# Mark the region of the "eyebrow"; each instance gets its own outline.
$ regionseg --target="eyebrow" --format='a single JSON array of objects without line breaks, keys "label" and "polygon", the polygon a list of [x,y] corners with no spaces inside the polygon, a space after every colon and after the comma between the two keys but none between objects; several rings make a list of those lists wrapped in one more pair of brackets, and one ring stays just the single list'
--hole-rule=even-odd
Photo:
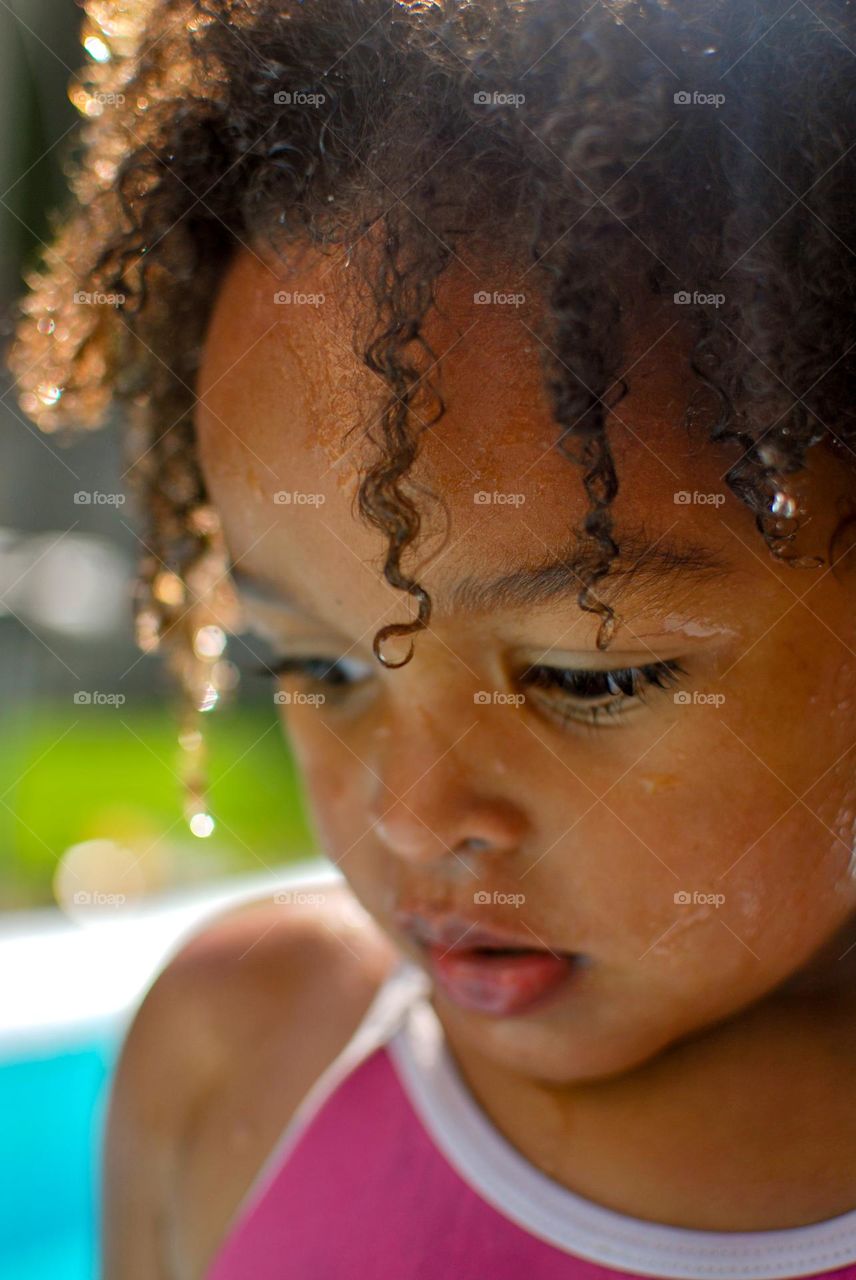
[{"label": "eyebrow", "polygon": [[[590,560],[591,544],[584,546],[575,535],[557,552],[546,555],[541,561],[488,577],[467,576],[444,591],[433,593],[433,614],[475,614],[499,610],[543,607],[558,600],[577,597],[584,583],[584,572]],[[734,567],[723,554],[704,544],[661,536],[653,538],[639,528],[621,533],[618,554],[602,583],[611,587],[610,602],[615,603],[636,586],[647,586],[665,595],[682,588],[728,575]],[[237,564],[230,565],[230,573],[239,591],[247,598],[294,612],[308,612],[290,591],[256,575]]]}]

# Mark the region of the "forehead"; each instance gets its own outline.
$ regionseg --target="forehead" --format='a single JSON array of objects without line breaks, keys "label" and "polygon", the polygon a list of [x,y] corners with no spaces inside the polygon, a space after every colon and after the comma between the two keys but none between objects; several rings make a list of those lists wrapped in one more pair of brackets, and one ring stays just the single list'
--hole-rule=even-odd
[{"label": "forehead", "polygon": [[[342,563],[348,576],[362,563],[377,576],[386,546],[384,536],[360,523],[353,509],[361,468],[378,456],[365,431],[379,439],[390,388],[361,361],[360,346],[373,311],[343,253],[306,250],[292,262],[264,262],[247,251],[235,258],[216,302],[200,373],[198,422],[201,460],[212,495],[221,508],[231,554],[271,576],[271,566],[295,564]],[[424,524],[414,563],[423,566],[426,586],[478,567],[540,560],[578,526],[587,509],[580,470],[560,455],[544,374],[543,299],[535,290],[534,273],[507,258],[485,258],[473,269],[456,260],[441,278],[423,332],[433,355],[411,344],[404,356],[423,374],[414,403],[414,420],[421,433],[419,457],[409,476]],[[696,541],[723,541],[717,506],[680,505],[675,494],[694,490],[724,494],[727,458],[711,446],[695,447],[680,426],[690,390],[687,336],[668,309],[649,310],[629,331],[624,363],[631,389],[611,422],[610,437],[622,485],[614,507],[617,526]],[[431,425],[436,408],[429,383],[440,388],[446,412]]]}]

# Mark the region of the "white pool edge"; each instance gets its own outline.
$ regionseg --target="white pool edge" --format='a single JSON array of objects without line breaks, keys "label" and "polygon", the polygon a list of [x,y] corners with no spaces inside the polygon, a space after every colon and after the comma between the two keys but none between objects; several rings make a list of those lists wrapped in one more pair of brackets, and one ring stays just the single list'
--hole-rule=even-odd
[{"label": "white pool edge", "polygon": [[272,873],[218,882],[194,892],[184,891],[149,902],[145,907],[114,912],[108,919],[95,917],[85,922],[73,920],[56,911],[39,911],[15,918],[5,930],[0,927],[0,1059],[24,1058],[63,1049],[121,1032],[155,975],[184,938],[223,908],[286,889],[300,889],[339,882],[342,876],[333,865],[315,858]]}]

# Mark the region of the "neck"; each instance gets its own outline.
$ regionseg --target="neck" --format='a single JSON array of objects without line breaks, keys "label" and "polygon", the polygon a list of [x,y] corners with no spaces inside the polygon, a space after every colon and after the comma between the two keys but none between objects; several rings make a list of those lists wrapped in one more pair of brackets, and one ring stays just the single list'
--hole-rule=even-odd
[{"label": "neck", "polygon": [[856,1207],[856,937],[852,921],[803,970],[761,1001],[728,1020],[676,1045],[624,1076],[569,1086],[548,1086],[502,1069],[464,1042],[449,1042],[466,1082],[495,1125],[528,1160],[559,1183],[593,1201],[630,1216],[698,1230],[741,1231],[782,1229],[827,1220]]}]

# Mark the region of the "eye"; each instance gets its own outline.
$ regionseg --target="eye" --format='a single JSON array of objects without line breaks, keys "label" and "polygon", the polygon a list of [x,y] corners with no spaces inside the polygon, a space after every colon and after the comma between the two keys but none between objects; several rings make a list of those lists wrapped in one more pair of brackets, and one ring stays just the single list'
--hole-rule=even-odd
[{"label": "eye", "polygon": [[347,657],[333,658],[306,656],[291,656],[272,661],[271,665],[262,665],[256,668],[257,672],[278,679],[291,675],[296,676],[338,695],[346,692],[372,675],[372,668],[366,663]]},{"label": "eye", "polygon": [[593,670],[561,668],[537,664],[526,669],[519,678],[521,684],[554,705],[550,707],[562,718],[592,725],[602,725],[640,706],[651,689],[666,690],[679,683],[679,676],[687,674],[677,661],[672,660],[639,666],[608,670]]}]

